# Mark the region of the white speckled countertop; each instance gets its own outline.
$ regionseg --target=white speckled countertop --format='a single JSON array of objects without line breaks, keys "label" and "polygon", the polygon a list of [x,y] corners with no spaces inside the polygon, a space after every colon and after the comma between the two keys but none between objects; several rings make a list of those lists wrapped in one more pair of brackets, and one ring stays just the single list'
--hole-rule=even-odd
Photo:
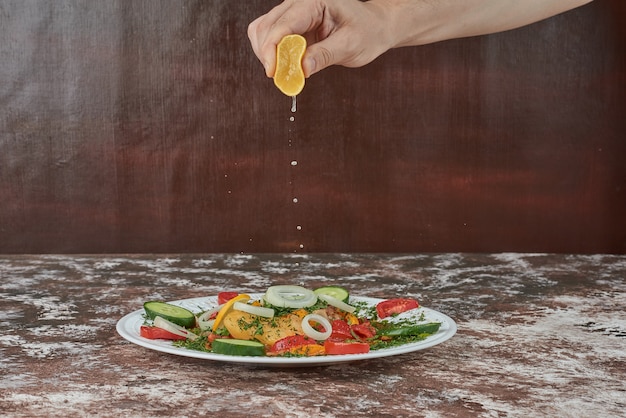
[{"label": "white speckled countertop", "polygon": [[[626,415],[626,255],[464,254],[388,255],[372,254],[211,254],[201,255],[55,256],[24,255],[0,257],[0,410],[5,417],[205,416],[314,417],[356,416],[491,417],[511,416],[616,417]],[[114,330],[118,319],[138,309],[149,299],[176,300],[215,294],[222,290],[259,292],[276,283],[301,283],[311,287],[339,282],[357,295],[387,298],[405,294],[419,299],[421,304],[453,317],[459,329],[455,337],[435,347],[404,355],[336,365],[302,368],[265,368],[195,359],[156,352],[125,341]]]}]

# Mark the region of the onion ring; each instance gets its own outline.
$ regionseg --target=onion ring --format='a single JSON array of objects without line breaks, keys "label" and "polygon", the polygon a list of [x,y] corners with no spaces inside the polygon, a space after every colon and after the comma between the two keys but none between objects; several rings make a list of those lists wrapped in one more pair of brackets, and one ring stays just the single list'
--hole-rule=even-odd
[{"label": "onion ring", "polygon": [[215,319],[210,319],[210,317],[218,312],[222,308],[223,304],[215,307],[202,313],[197,319],[198,325],[200,329],[204,331],[212,328],[214,323]]},{"label": "onion ring", "polygon": [[271,305],[278,307],[298,309],[313,306],[317,301],[317,295],[312,291],[301,286],[289,285],[276,285],[268,288],[264,296],[265,301]]},{"label": "onion ring", "polygon": [[329,295],[321,294],[322,295],[318,295],[318,298],[326,302],[330,305],[349,313],[353,313],[356,309],[356,308],[336,298]]},{"label": "onion ring", "polygon": [[250,314],[268,318],[274,317],[274,309],[258,306],[256,306],[241,302],[235,302],[232,309],[245,312]]},{"label": "onion ring", "polygon": [[167,320],[160,316],[156,316],[154,320],[154,325],[155,327],[163,329],[176,335],[184,337],[193,341],[198,338],[198,336],[185,328],[179,325]]},{"label": "onion ring", "polygon": [[[311,338],[318,341],[322,341],[328,339],[332,333],[332,326],[328,319],[318,314],[307,314],[302,320],[302,327],[303,331],[307,337]],[[318,331],[313,328],[310,323],[311,321],[319,324],[323,326],[325,331],[323,332]]]}]

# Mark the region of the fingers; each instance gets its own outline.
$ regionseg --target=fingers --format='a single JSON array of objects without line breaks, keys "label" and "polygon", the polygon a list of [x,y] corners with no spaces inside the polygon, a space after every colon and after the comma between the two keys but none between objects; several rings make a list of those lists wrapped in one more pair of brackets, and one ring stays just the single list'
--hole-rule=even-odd
[{"label": "fingers", "polygon": [[276,46],[284,36],[291,34],[305,34],[321,24],[323,16],[317,10],[318,0],[285,0],[285,1],[251,23],[248,28],[248,35],[253,50],[263,65],[267,76],[273,77],[276,66]]},{"label": "fingers", "polygon": [[368,59],[364,58],[363,49],[345,48],[341,48],[336,45],[339,43],[343,43],[338,35],[315,44],[308,48],[303,59],[302,65],[306,78],[328,67],[338,64],[348,67],[358,67],[368,63],[374,58]]},{"label": "fingers", "polygon": [[350,67],[357,67],[367,64],[387,49],[381,33],[387,25],[382,16],[381,10],[370,7],[368,2],[363,3],[357,0],[285,0],[285,1],[251,23],[248,28],[248,34],[253,50],[263,65],[267,76],[273,77],[276,66],[276,46],[284,36],[291,34],[302,34],[307,40],[307,49],[303,58],[303,68],[306,78],[332,65],[338,64]]},{"label": "fingers", "polygon": [[262,56],[261,51],[262,43],[260,39],[258,27],[263,16],[258,18],[249,24],[248,29],[248,36],[252,47],[255,54],[265,68],[265,72],[268,77],[272,77],[274,72],[275,66],[271,59],[266,59]]},{"label": "fingers", "polygon": [[272,32],[271,30],[273,26],[281,17],[290,4],[286,1],[272,9],[266,14],[259,17],[249,24],[248,29],[248,36],[254,52],[263,65],[267,76],[272,77],[275,71],[275,51],[277,43],[282,37],[277,40],[273,40],[278,36],[271,36]]}]

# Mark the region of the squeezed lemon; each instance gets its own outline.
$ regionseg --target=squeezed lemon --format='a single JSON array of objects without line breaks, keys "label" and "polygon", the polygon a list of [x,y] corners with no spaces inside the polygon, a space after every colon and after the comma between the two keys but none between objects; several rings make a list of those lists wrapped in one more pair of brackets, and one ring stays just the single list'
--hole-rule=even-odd
[{"label": "squeezed lemon", "polygon": [[294,97],[303,90],[305,83],[305,77],[302,65],[302,58],[306,49],[306,39],[300,35],[293,34],[283,37],[277,46],[276,55],[276,70],[273,78],[276,86],[281,92],[290,97]]}]

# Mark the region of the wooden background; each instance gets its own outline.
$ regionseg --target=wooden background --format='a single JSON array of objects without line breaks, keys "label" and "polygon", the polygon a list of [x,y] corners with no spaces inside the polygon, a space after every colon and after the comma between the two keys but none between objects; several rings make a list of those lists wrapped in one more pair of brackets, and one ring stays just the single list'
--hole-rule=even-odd
[{"label": "wooden background", "polygon": [[251,252],[363,252],[516,251],[626,253],[626,31],[626,1],[603,0],[525,28],[501,34],[394,50],[362,69],[331,68],[310,78],[292,114],[290,99],[282,95],[265,76],[247,41],[246,24],[275,5],[276,1],[183,0],[72,0],[58,1],[0,0],[0,253]]}]

